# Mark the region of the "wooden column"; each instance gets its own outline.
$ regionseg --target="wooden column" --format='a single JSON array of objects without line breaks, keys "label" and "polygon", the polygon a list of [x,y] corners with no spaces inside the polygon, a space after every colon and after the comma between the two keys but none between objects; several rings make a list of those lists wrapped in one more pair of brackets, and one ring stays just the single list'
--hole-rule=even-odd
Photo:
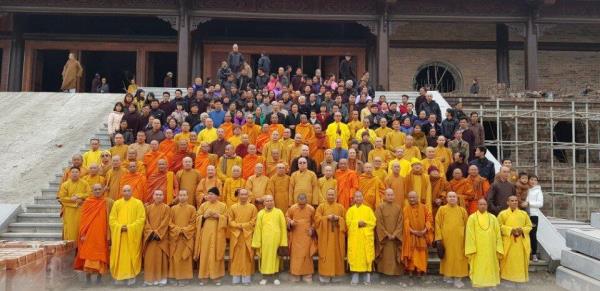
[{"label": "wooden column", "polygon": [[509,66],[509,36],[507,24],[499,23],[496,26],[496,52],[497,74],[497,83],[504,84],[508,87],[510,83]]},{"label": "wooden column", "polygon": [[538,59],[537,26],[535,23],[535,17],[536,11],[532,9],[530,11],[528,19],[525,28],[525,41],[524,45],[525,59],[525,90],[538,90]]},{"label": "wooden column", "polygon": [[12,17],[13,25],[13,31],[11,39],[10,54],[9,59],[5,61],[9,62],[8,83],[8,91],[21,91],[24,86],[23,82],[24,55],[25,47],[22,30],[22,21],[17,17]]},{"label": "wooden column", "polygon": [[177,74],[176,78],[178,87],[186,87],[190,82],[190,39],[191,35],[190,28],[190,18],[186,10],[183,10],[181,14],[179,15],[177,23],[178,37],[178,46],[177,69]]},{"label": "wooden column", "polygon": [[381,85],[385,90],[389,90],[389,23],[386,18],[387,17],[383,15],[379,17],[377,28],[377,76],[378,80],[377,85]]},{"label": "wooden column", "polygon": [[147,77],[148,79],[148,65],[147,67],[148,58],[146,49],[142,48],[138,48],[136,52],[136,82],[138,86],[148,86]]}]

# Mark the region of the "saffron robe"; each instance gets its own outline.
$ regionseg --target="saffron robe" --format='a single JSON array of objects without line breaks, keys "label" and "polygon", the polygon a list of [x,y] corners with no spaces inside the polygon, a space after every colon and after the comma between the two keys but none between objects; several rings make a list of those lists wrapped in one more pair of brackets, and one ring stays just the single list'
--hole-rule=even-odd
[{"label": "saffron robe", "polygon": [[432,208],[432,204],[431,183],[428,175],[424,173],[419,174],[412,171],[405,177],[405,193],[407,194],[411,191],[415,191],[418,195],[419,202],[425,205],[431,215]]},{"label": "saffron robe", "polygon": [[435,217],[435,241],[441,241],[445,251],[444,258],[441,259],[440,266],[440,274],[446,277],[466,277],[468,274],[468,261],[465,255],[465,232],[468,216],[466,211],[463,207],[459,206],[444,205],[439,208]]},{"label": "saffron robe", "polygon": [[195,193],[196,193],[197,186],[201,179],[200,174],[197,170],[193,169],[187,170],[183,169],[178,171],[176,175],[176,179],[178,183],[180,190],[186,190],[188,195],[188,203],[195,207],[199,204],[196,203],[196,197]]},{"label": "saffron robe", "polygon": [[318,205],[320,193],[318,182],[316,175],[313,171],[309,170],[305,170],[304,172],[300,171],[293,172],[290,178],[290,183],[289,187],[290,201],[292,203],[297,202],[297,198],[299,194],[306,194],[307,198],[307,203],[314,205]]},{"label": "saffron robe", "polygon": [[[404,208],[403,213],[403,233],[402,260],[407,271],[427,272],[428,248],[432,244],[433,237],[433,219],[430,211],[428,207],[420,202],[415,205],[411,205],[407,204]],[[427,230],[424,236],[418,237],[410,232],[411,229],[417,231]]]},{"label": "saffron robe", "polygon": [[[147,192],[146,187],[146,176],[140,172],[130,173],[132,172],[127,172],[122,175],[120,180],[119,187],[122,190],[125,185],[129,185],[132,189],[133,197],[139,200],[143,200],[143,199]],[[120,190],[117,198],[120,198],[122,194]]]},{"label": "saffron robe", "polygon": [[337,187],[338,191],[338,202],[343,205],[345,209],[348,209],[353,203],[352,199],[354,194],[358,189],[358,176],[356,172],[352,170],[341,170],[336,170],[335,178],[338,183]]},{"label": "saffron robe", "polygon": [[246,182],[245,189],[249,190],[249,196],[250,194],[251,201],[255,201],[257,198],[261,198],[267,194],[267,190],[269,182],[269,178],[264,175],[258,177],[252,174]]},{"label": "saffron robe", "polygon": [[314,159],[316,164],[319,165],[323,162],[324,158],[324,151],[330,148],[329,140],[325,134],[321,133],[322,134],[315,134],[315,136],[309,140],[309,151],[310,157]]},{"label": "saffron robe", "polygon": [[175,175],[171,170],[166,172],[157,172],[149,176],[147,180],[147,191],[142,201],[145,203],[151,203],[153,200],[153,195],[155,190],[161,190],[164,196],[164,200],[167,205],[171,205],[171,204],[179,191],[179,185],[177,179],[175,179]]},{"label": "saffron robe", "polygon": [[84,202],[81,208],[81,218],[77,242],[77,253],[74,262],[74,269],[102,274],[106,273],[108,270],[109,248],[108,243],[110,236],[108,221],[108,217],[112,206],[112,200],[102,197],[89,197]]},{"label": "saffron robe", "polygon": [[262,156],[259,156],[255,154],[247,154],[242,160],[242,177],[247,180],[250,176],[254,175],[255,168],[256,164],[261,163],[263,164],[264,168],[266,167],[265,160]]},{"label": "saffron robe", "polygon": [[[219,193],[223,194],[223,182],[215,176],[211,178],[206,177],[201,179],[197,186],[195,194],[196,196],[195,200],[197,205],[200,205],[205,202],[204,199],[208,192],[211,188],[216,187],[219,191]],[[219,196],[219,201],[224,202],[224,195]]]},{"label": "saffron robe", "polygon": [[58,194],[58,198],[61,205],[61,211],[63,223],[63,240],[69,240],[78,241],[78,235],[80,227],[81,211],[81,205],[71,199],[74,195],[85,201],[91,194],[91,188],[88,183],[81,179],[74,181],[70,179],[61,184]]},{"label": "saffron robe", "polygon": [[472,190],[470,186],[469,181],[465,178],[460,177],[462,178],[458,179],[453,179],[448,182],[448,191],[452,191],[457,193],[458,198],[458,204],[461,206],[466,207],[470,204],[473,199]]},{"label": "saffron robe", "polygon": [[112,157],[114,157],[118,155],[121,159],[122,161],[126,160],[127,156],[128,149],[128,145],[124,144],[122,145],[116,145],[110,148],[109,151]]},{"label": "saffron robe", "polygon": [[[146,218],[145,209],[141,201],[133,197],[128,200],[120,199],[114,202],[109,218],[109,223],[111,231],[110,272],[114,280],[122,280],[134,278],[141,272],[142,253],[141,251],[143,230]],[[121,231],[122,226],[126,226],[128,231]]]},{"label": "saffron robe", "polygon": [[286,217],[288,221],[292,220],[295,222],[295,226],[290,226],[289,237],[290,269],[290,274],[297,276],[312,275],[314,272],[313,256],[316,252],[316,237],[308,234],[309,230],[312,229],[315,210],[312,206],[307,204],[303,207],[301,207],[297,204],[293,204],[286,212]]},{"label": "saffron robe", "polygon": [[[345,234],[347,229],[345,221],[345,211],[344,206],[336,202],[330,203],[324,202],[316,209],[314,219],[314,226],[318,239],[318,271],[319,275],[328,277],[345,275],[345,267],[344,258],[346,254],[346,247]],[[339,220],[335,221],[328,220],[328,215],[335,215],[339,217]]]},{"label": "saffron robe", "polygon": [[200,151],[196,154],[194,162],[194,168],[199,171],[201,177],[206,177],[207,175],[207,166],[212,165],[216,167],[218,159],[217,155]]},{"label": "saffron robe", "polygon": [[471,201],[467,204],[467,210],[469,214],[473,213],[477,210],[477,206],[478,200],[482,198],[487,199],[487,192],[489,191],[490,185],[488,181],[484,178],[479,175],[475,176],[468,175],[466,178],[470,185],[471,193],[472,197]]},{"label": "saffron robe", "polygon": [[373,175],[363,174],[359,178],[359,191],[363,193],[364,200],[364,204],[370,207],[375,210],[380,203],[383,196],[385,190],[385,186],[383,182]]},{"label": "saffron robe", "polygon": [[[372,264],[375,257],[374,238],[374,229],[376,225],[376,217],[372,209],[366,205],[363,204],[359,206],[354,205],[349,208],[346,213],[346,224],[348,231],[348,249],[347,258],[351,273],[352,272],[372,272]],[[362,227],[357,226],[359,221],[364,221],[366,225]]]},{"label": "saffron robe", "polygon": [[[226,245],[227,215],[227,207],[224,202],[217,201],[215,202],[204,202],[198,209],[198,218],[196,234],[196,240],[194,252],[194,256],[199,259],[199,272],[198,277],[201,279],[218,279],[224,276],[224,257]],[[214,213],[218,214],[218,218],[205,218],[202,216],[208,213]]]},{"label": "saffron robe", "polygon": [[247,134],[249,139],[250,144],[256,144],[257,137],[261,134],[261,128],[260,126],[255,124],[251,125],[247,123],[240,127],[243,134]]},{"label": "saffron robe", "polygon": [[336,194],[338,193],[337,190],[337,181],[334,177],[330,178],[322,177],[318,179],[319,188],[320,192],[319,199],[319,204],[325,203],[326,201],[326,194],[329,189],[334,189]]},{"label": "saffron robe", "polygon": [[[509,208],[500,212],[498,216],[498,222],[500,226],[503,242],[504,255],[500,263],[500,273],[501,279],[519,283],[528,282],[529,264],[530,260],[531,248],[530,238],[529,234],[532,228],[532,223],[526,211],[518,209],[513,211]],[[517,228],[522,228],[522,235],[515,237],[511,235],[511,231]]]},{"label": "saffron robe", "polygon": [[[446,204],[446,197],[449,186],[448,182],[447,182],[445,177],[443,175],[438,178],[433,178],[435,177],[430,176],[431,189],[432,193],[432,215],[434,218],[434,222],[439,207]],[[436,198],[441,200],[441,205],[437,206],[435,203]]]},{"label": "saffron robe", "polygon": [[143,159],[143,163],[146,170],[146,175],[149,176],[158,171],[158,161],[161,159],[166,159],[165,155],[160,151],[156,150],[158,151],[151,151],[145,154]]},{"label": "saffron robe", "polygon": [[498,257],[504,254],[503,244],[500,227],[495,216],[488,212],[482,213],[478,211],[469,216],[467,223],[465,245],[465,254],[468,258],[469,264],[469,276],[474,288],[494,287],[500,284],[500,266]]},{"label": "saffron robe", "polygon": [[284,247],[288,246],[287,230],[287,226],[284,214],[280,209],[273,208],[269,211],[263,209],[258,212],[257,216],[256,225],[252,240],[252,247],[258,249],[257,253],[260,259],[259,264],[259,270],[261,274],[266,275],[274,274],[280,271],[280,260],[277,251],[279,247]]},{"label": "saffron robe", "polygon": [[[402,256],[402,236],[403,218],[401,208],[395,203],[382,202],[375,211],[375,215],[377,220],[376,231],[376,249],[377,271],[386,275],[400,275],[403,273]],[[391,234],[392,238],[388,238]]]},{"label": "saffron robe", "polygon": [[[154,282],[167,279],[169,267],[169,226],[171,219],[171,208],[165,203],[157,204],[153,203],[146,206],[146,221],[144,226],[143,237],[144,278],[144,282]],[[157,236],[159,240],[150,239],[154,236]]]},{"label": "saffron robe", "polygon": [[395,152],[396,149],[404,146],[405,142],[405,138],[406,136],[403,132],[394,130],[395,131],[390,132],[386,134],[385,143],[386,149],[390,151],[391,152]]},{"label": "saffron robe", "polygon": [[223,191],[224,201],[225,203],[228,207],[238,202],[238,199],[236,195],[235,197],[235,191],[240,188],[244,188],[246,181],[242,178],[232,178],[232,177],[226,179],[224,184],[223,187]]},{"label": "saffron robe", "polygon": [[252,247],[252,238],[256,222],[256,219],[258,210],[253,204],[249,203],[243,204],[237,203],[228,208],[228,215],[229,251],[230,256],[229,267],[229,272],[231,276],[251,276],[254,272],[254,251]]},{"label": "saffron robe", "polygon": [[385,188],[389,188],[393,190],[395,194],[395,204],[399,206],[401,210],[404,208],[405,200],[406,200],[405,195],[405,184],[404,186],[405,181],[404,177],[390,173],[386,178],[384,182]]},{"label": "saffron robe", "polygon": [[267,194],[273,196],[274,200],[275,207],[283,211],[287,211],[290,205],[292,205],[290,195],[290,176],[286,175],[280,175],[276,174],[269,178],[269,183],[267,189]]},{"label": "saffron robe", "polygon": [[107,172],[106,177],[106,192],[105,196],[106,196],[114,201],[121,197],[121,192],[122,188],[120,188],[121,177],[127,173],[125,170],[120,167],[116,168],[112,168]]},{"label": "saffron robe", "polygon": [[196,210],[193,206],[187,203],[179,203],[171,207],[171,217],[169,225],[169,277],[178,280],[185,280],[193,278],[193,262],[194,240],[196,232],[196,220],[197,222]]},{"label": "saffron robe", "polygon": [[217,176],[223,181],[225,181],[227,177],[231,177],[232,175],[232,170],[233,166],[238,166],[242,169],[242,159],[238,156],[231,157],[223,156],[221,157],[220,157],[216,166],[217,170]]}]

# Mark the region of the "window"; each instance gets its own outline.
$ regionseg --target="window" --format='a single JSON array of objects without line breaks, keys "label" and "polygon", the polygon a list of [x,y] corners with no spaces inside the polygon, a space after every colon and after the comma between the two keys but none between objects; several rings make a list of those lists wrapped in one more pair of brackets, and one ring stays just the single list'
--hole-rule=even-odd
[{"label": "window", "polygon": [[436,90],[442,93],[455,91],[460,89],[462,83],[460,75],[457,69],[453,66],[449,64],[441,62],[429,62],[419,67],[413,81],[414,89],[417,90],[422,87],[425,87],[429,90]]}]

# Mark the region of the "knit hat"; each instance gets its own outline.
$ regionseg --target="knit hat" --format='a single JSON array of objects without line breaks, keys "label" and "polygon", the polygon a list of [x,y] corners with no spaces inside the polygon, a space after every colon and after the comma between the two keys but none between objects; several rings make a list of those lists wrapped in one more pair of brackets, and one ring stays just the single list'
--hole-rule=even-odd
[{"label": "knit hat", "polygon": [[428,169],[428,174],[430,174],[434,171],[438,171],[439,173],[439,169],[435,166],[430,166]]},{"label": "knit hat", "polygon": [[213,187],[209,189],[208,192],[209,193],[211,193],[217,196],[220,196],[220,193],[218,188],[217,187]]}]

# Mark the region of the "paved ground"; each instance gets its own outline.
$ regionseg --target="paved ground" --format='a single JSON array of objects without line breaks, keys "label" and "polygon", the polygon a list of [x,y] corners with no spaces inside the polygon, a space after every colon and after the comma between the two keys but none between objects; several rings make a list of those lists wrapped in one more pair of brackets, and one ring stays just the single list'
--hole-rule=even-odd
[{"label": "paved ground", "polygon": [[[427,282],[418,283],[413,286],[403,288],[398,283],[398,279],[388,281],[387,284],[381,284],[379,279],[373,277],[373,283],[369,286],[350,286],[347,280],[342,283],[327,285],[322,285],[318,283],[309,284],[301,283],[289,283],[282,275],[282,283],[279,287],[271,284],[266,286],[258,286],[258,279],[250,286],[245,287],[241,286],[233,286],[227,283],[222,286],[215,286],[211,284],[204,286],[199,286],[197,281],[193,281],[190,285],[183,287],[174,287],[170,286],[163,289],[172,290],[179,290],[183,291],[190,290],[210,290],[215,291],[220,290],[235,291],[240,290],[249,291],[280,290],[313,291],[317,288],[321,291],[342,291],[371,290],[375,289],[380,290],[446,290],[450,289],[457,290],[450,285],[443,282],[440,276],[431,276],[427,277]],[[495,290],[511,290],[516,289],[520,290],[559,291],[565,290],[554,284],[554,274],[543,272],[530,273],[530,282],[518,288],[510,288],[500,287]],[[131,288],[118,287],[105,282],[100,287],[83,288],[79,285],[75,283],[64,291],[87,290],[131,290]],[[139,285],[134,289],[155,290],[160,290],[156,287],[152,287],[144,288]],[[462,289],[470,290],[470,283]],[[407,277],[401,277],[403,281]]]}]

